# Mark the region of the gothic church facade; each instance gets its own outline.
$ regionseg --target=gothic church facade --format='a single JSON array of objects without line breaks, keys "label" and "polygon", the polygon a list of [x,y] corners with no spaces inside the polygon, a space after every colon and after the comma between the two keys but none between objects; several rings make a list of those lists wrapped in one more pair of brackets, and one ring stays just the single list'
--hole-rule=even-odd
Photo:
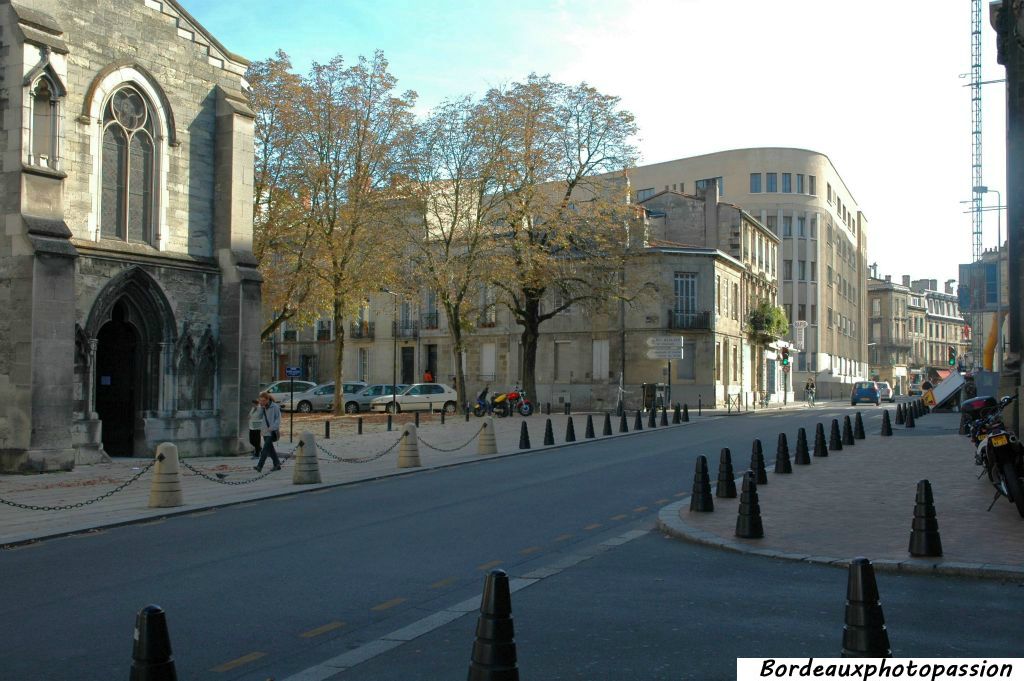
[{"label": "gothic church facade", "polygon": [[175,442],[184,455],[234,454],[242,451],[249,401],[258,389],[260,280],[252,250],[253,114],[247,104],[244,75],[248,62],[226,49],[173,0],[0,0],[0,203],[0,472],[31,472],[66,469],[112,456],[150,456],[159,442]]}]

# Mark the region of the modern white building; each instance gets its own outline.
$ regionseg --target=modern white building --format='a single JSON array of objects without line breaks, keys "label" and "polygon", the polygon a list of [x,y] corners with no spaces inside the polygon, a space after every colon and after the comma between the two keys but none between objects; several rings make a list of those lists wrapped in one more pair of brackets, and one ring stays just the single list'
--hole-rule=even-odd
[{"label": "modern white building", "polygon": [[803,350],[795,356],[791,386],[801,386],[811,374],[816,378],[821,396],[842,395],[850,383],[868,377],[867,332],[867,217],[827,155],[803,149],[766,147],[725,151],[636,167],[627,171],[635,201],[642,201],[664,190],[694,194],[716,179],[722,199],[744,209],[781,238],[778,260],[780,302],[793,326],[791,339]]}]

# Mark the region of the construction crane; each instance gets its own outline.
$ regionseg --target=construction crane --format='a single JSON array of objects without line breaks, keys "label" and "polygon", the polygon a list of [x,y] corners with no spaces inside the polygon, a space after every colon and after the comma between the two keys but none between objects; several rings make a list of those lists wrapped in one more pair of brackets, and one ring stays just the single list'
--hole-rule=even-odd
[{"label": "construction crane", "polygon": [[[982,241],[983,223],[983,194],[977,188],[984,186],[982,170],[982,39],[982,0],[971,0],[971,58],[970,87],[972,110],[972,190],[971,194],[972,236],[972,263],[980,262],[983,251]],[[972,291],[972,308],[977,308],[971,319],[972,335],[971,348],[973,357],[976,363],[981,356],[984,334],[980,328],[983,317],[975,301],[979,300],[977,293]]]}]

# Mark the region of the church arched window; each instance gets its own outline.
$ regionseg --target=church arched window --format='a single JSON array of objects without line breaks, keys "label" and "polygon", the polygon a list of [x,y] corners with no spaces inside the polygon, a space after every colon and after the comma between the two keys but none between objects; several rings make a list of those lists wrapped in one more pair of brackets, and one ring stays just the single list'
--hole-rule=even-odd
[{"label": "church arched window", "polygon": [[155,238],[154,222],[156,193],[155,189],[156,169],[156,122],[151,105],[140,91],[128,84],[115,90],[104,107],[102,119],[101,166],[100,233],[102,238],[117,239],[135,242],[152,243]]}]

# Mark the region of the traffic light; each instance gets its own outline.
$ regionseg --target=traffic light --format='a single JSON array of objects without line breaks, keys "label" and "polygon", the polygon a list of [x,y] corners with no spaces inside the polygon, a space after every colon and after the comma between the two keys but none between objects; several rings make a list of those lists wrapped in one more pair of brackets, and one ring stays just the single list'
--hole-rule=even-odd
[{"label": "traffic light", "polygon": [[789,366],[790,362],[789,353],[789,348],[785,347],[781,349],[781,364],[784,366]]},{"label": "traffic light", "polygon": [[957,352],[955,346],[947,346],[948,360],[948,365],[951,367],[955,367],[957,364]]}]

